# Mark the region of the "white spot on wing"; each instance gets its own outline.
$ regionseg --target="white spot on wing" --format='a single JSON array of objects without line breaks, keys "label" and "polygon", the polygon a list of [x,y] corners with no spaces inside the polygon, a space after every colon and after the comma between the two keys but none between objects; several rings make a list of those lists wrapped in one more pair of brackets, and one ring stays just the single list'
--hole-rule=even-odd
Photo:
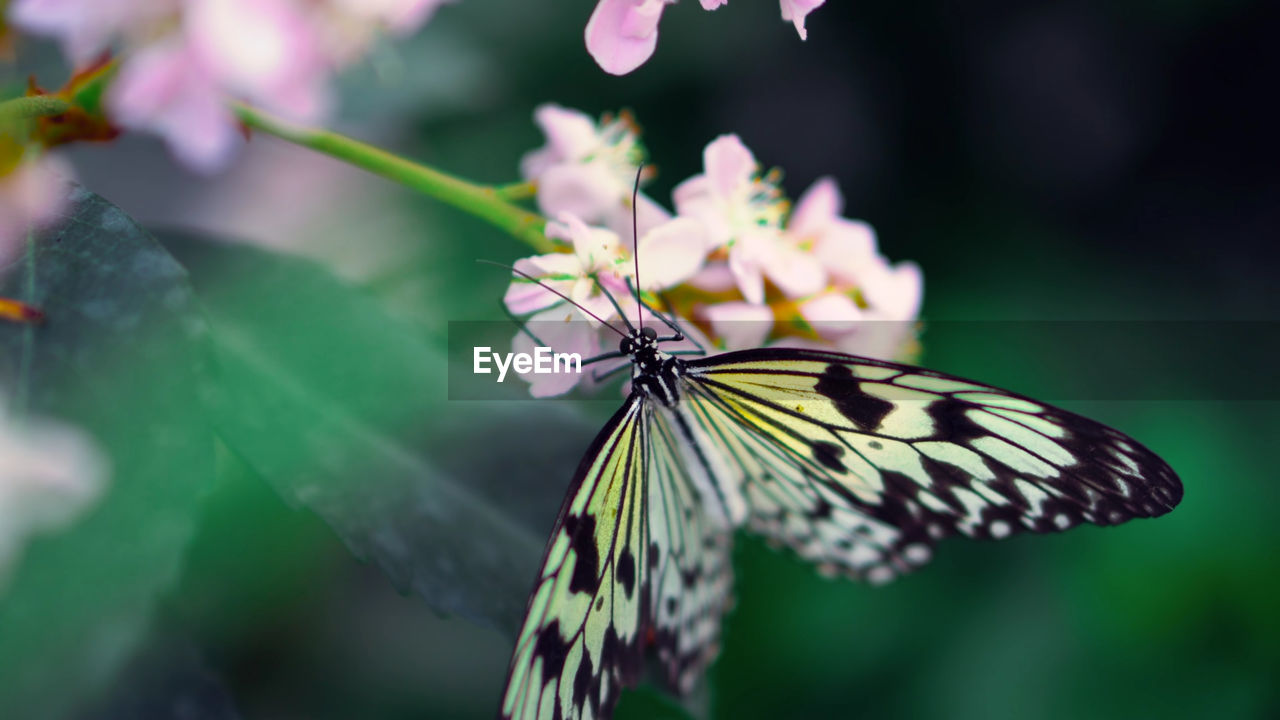
[{"label": "white spot on wing", "polygon": [[1034,475],[1041,477],[1055,477],[1059,475],[1058,469],[1003,439],[991,436],[975,438],[970,444],[976,449],[1020,473]]},{"label": "white spot on wing", "polygon": [[966,416],[989,431],[994,435],[1010,442],[1034,454],[1055,465],[1066,466],[1074,463],[1074,457],[1059,444],[1016,422],[981,410],[971,410],[966,412]]},{"label": "white spot on wing", "polygon": [[916,543],[908,546],[904,549],[904,554],[907,560],[912,563],[918,565],[925,563],[931,558],[931,551],[928,546],[920,543]]},{"label": "white spot on wing", "polygon": [[989,412],[1020,423],[1050,438],[1062,439],[1068,436],[1068,432],[1065,427],[1055,423],[1043,415],[1030,414],[1001,408],[990,408]]},{"label": "white spot on wing", "polygon": [[894,575],[893,570],[885,566],[878,566],[870,569],[867,574],[867,581],[874,585],[881,585],[893,579]]}]

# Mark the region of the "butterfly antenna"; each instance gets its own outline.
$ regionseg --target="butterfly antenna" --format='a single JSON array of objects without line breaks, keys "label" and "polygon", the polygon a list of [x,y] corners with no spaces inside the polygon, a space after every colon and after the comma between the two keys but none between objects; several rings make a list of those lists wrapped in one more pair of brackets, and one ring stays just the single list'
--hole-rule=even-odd
[{"label": "butterfly antenna", "polygon": [[516,317],[507,307],[505,303],[500,300],[499,303],[501,309],[505,316],[518,328],[519,332],[532,340],[536,347],[549,347],[549,345],[543,341],[528,328],[526,321]]},{"label": "butterfly antenna", "polygon": [[541,281],[521,271],[514,267],[491,261],[479,259],[478,263],[491,265],[506,269],[540,286],[546,290],[558,296],[598,322],[624,338],[628,335],[590,311],[564,294]]},{"label": "butterfly antenna", "polygon": [[638,191],[641,178],[645,165],[641,162],[638,167],[633,188],[632,206],[633,218],[633,249],[634,271],[636,280],[635,291],[637,303],[637,316],[638,326],[643,326],[642,303],[640,296],[640,281],[638,255],[639,242],[638,227]]},{"label": "butterfly antenna", "polygon": [[[593,274],[592,278],[596,286],[601,292],[610,302],[626,326],[629,332],[635,334],[635,328],[626,317],[620,305],[612,294],[599,279],[598,275]],[[628,281],[628,290],[630,290],[630,285]]]}]

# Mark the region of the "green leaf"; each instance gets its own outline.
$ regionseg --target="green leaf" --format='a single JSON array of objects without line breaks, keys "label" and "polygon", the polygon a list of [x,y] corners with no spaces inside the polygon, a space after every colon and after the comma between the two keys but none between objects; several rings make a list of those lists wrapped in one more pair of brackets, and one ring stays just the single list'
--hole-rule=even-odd
[{"label": "green leaf", "polygon": [[241,716],[225,685],[201,657],[201,653],[184,638],[161,632],[154,636],[112,683],[110,692],[84,712],[77,714],[78,720],[240,720]]},{"label": "green leaf", "polygon": [[172,233],[161,236],[168,247],[186,264],[212,324],[220,391],[214,402],[216,427],[227,443],[290,504],[309,508],[325,520],[358,557],[376,562],[402,592],[413,590],[437,611],[459,615],[515,636],[553,518],[593,427],[569,407],[526,400],[498,403],[448,401],[445,342],[386,312],[376,300],[311,262],[250,247]]},{"label": "green leaf", "polygon": [[199,406],[205,326],[196,311],[186,274],[170,255],[124,213],[94,194],[73,186],[65,219],[34,239],[32,250],[0,276],[0,295],[20,298],[42,308],[48,320],[40,327],[0,324],[0,395],[17,416],[47,417],[78,426],[92,437],[111,460],[108,493],[65,532],[33,538],[0,600],[0,708],[20,708],[27,718],[60,717],[109,680],[119,663],[127,659],[146,625],[158,593],[169,587],[178,573],[200,495],[211,484],[213,468],[213,437]]}]

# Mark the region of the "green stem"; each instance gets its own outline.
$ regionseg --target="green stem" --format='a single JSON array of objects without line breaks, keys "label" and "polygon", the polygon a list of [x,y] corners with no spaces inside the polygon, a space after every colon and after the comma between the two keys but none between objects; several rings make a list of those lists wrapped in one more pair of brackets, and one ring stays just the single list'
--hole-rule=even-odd
[{"label": "green stem", "polygon": [[329,131],[298,126],[245,104],[234,104],[233,109],[242,122],[250,127],[351,164],[424,193],[489,222],[543,253],[549,253],[555,248],[543,233],[545,218],[512,204],[505,199],[509,194],[506,190],[474,184],[350,138]]},{"label": "green stem", "polygon": [[8,119],[19,120],[58,115],[64,113],[71,107],[65,99],[49,96],[32,96],[15,98],[0,102],[0,120]]},{"label": "green stem", "polygon": [[530,199],[536,197],[537,191],[537,184],[533,181],[528,181],[499,186],[497,186],[493,189],[505,200],[519,200]]}]

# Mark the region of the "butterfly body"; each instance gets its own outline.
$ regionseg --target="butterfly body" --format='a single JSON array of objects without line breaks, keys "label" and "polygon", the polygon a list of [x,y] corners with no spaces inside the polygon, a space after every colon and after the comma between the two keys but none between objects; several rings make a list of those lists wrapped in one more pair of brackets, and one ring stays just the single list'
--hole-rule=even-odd
[{"label": "butterfly body", "polygon": [[679,358],[667,354],[660,349],[660,340],[653,328],[642,328],[632,332],[620,341],[619,352],[631,362],[633,367],[632,382],[633,391],[654,399],[666,407],[675,407],[679,401],[679,382],[685,371],[684,362]]},{"label": "butterfly body", "polygon": [[791,549],[824,572],[880,583],[927,563],[938,540],[952,534],[998,539],[1020,532],[1057,532],[1085,522],[1106,525],[1167,513],[1181,498],[1181,484],[1166,463],[1127,436],[1085,418],[991,386],[909,366],[830,352],[779,348],[740,351],[687,360],[662,351],[651,327],[627,332],[617,353],[632,362],[632,392],[593,443],[577,470],[554,528],[515,650],[501,709],[502,718],[607,718],[622,688],[637,683],[648,651],[657,657],[662,682],[677,694],[689,692],[717,654],[721,619],[731,605],[733,531],[743,526]]}]

